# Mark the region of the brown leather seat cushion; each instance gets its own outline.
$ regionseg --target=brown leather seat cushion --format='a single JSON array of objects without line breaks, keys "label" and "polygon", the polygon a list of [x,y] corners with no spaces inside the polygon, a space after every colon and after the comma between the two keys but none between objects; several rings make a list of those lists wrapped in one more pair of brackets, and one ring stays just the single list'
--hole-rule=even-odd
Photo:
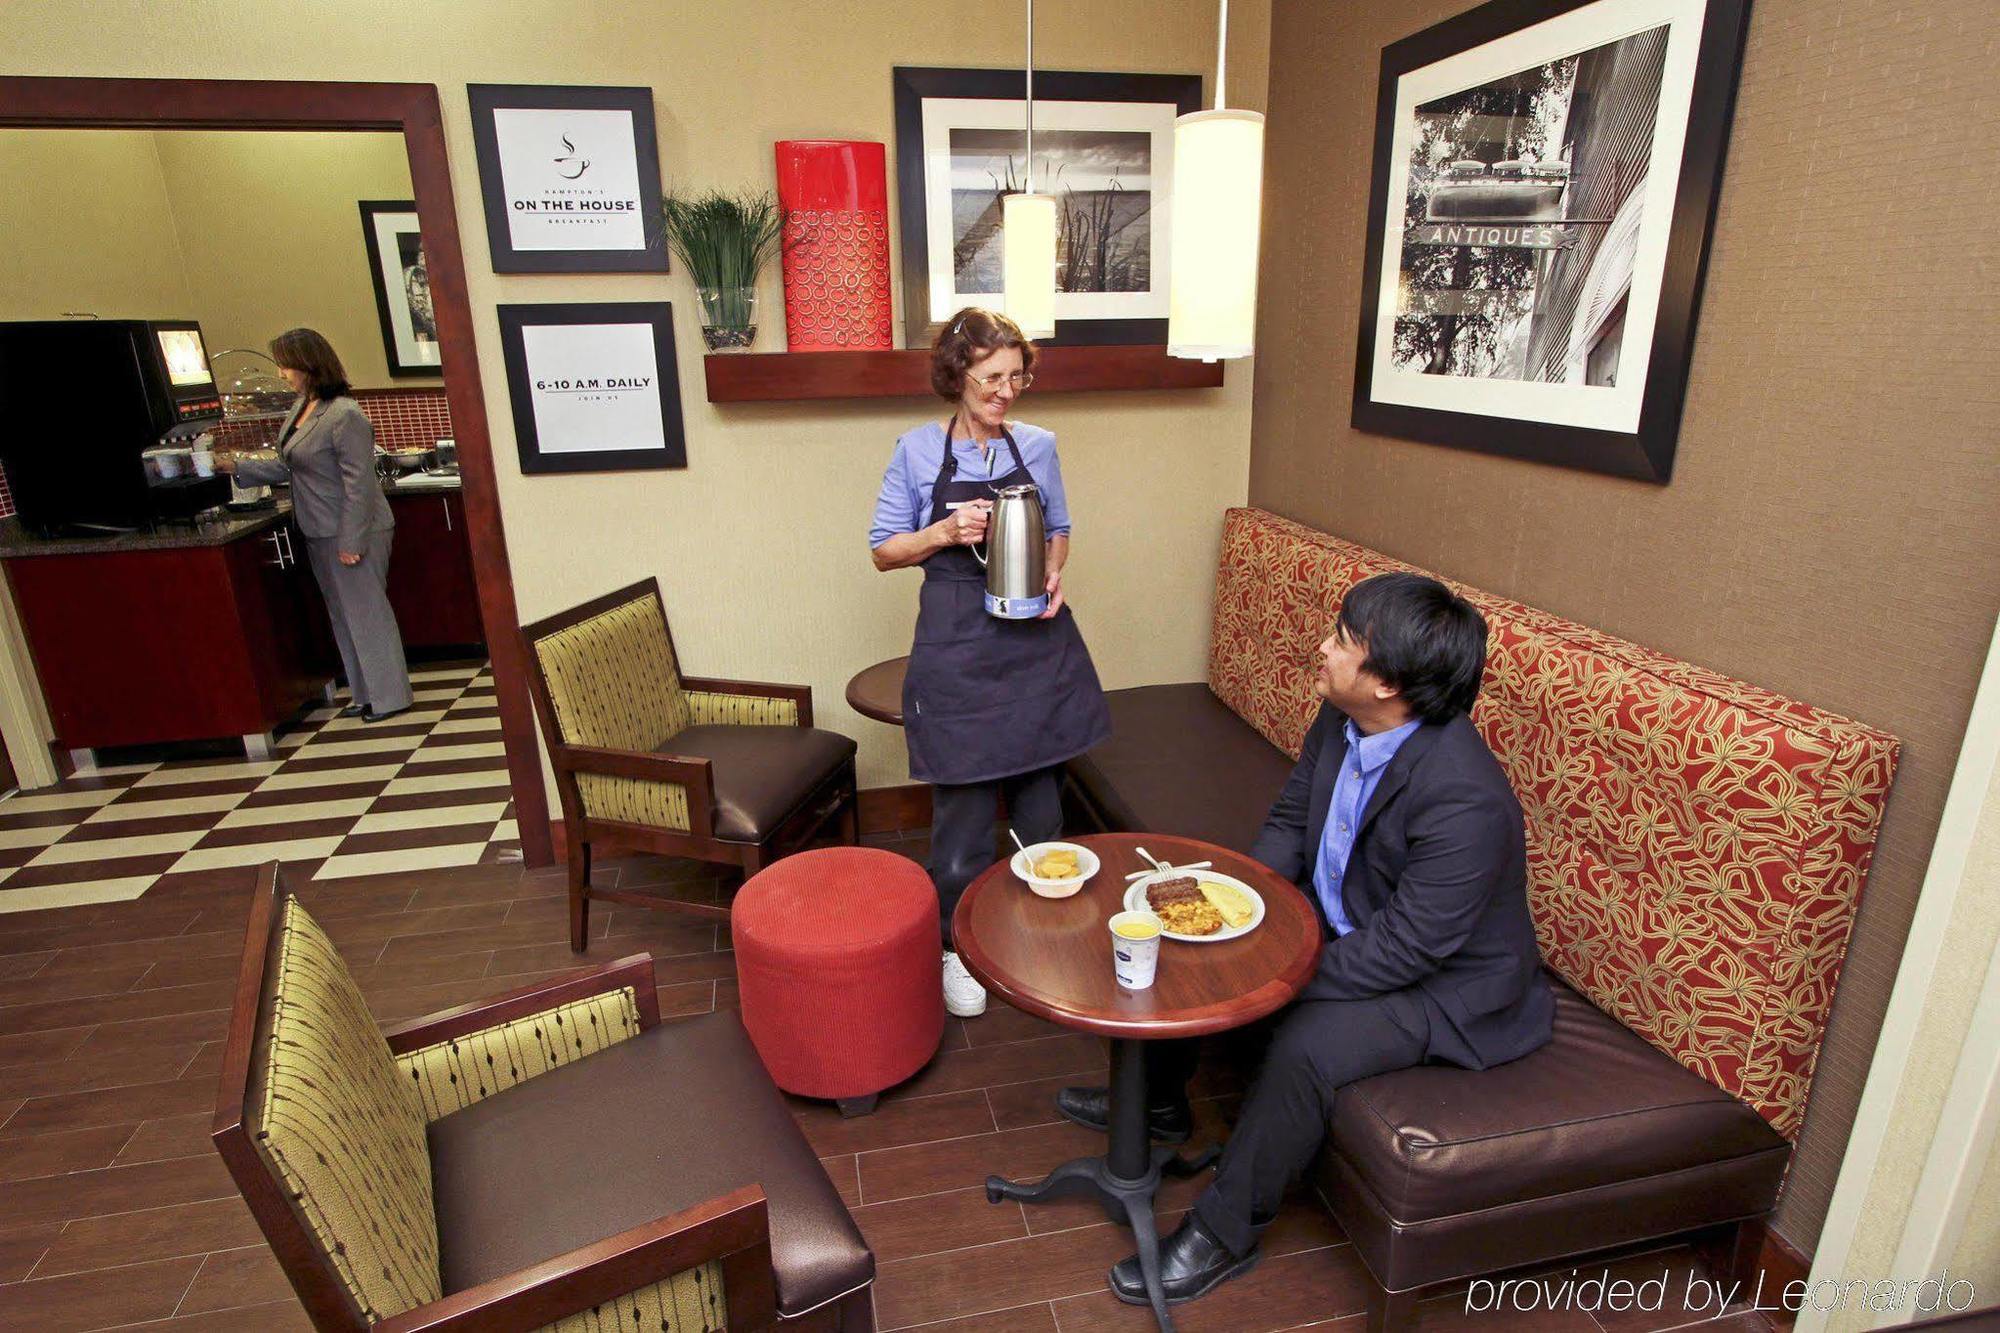
[{"label": "brown leather seat cushion", "polygon": [[[1336,1096],[1328,1148],[1343,1157],[1396,1223],[1407,1224],[1768,1154],[1774,1193],[1789,1147],[1761,1116],[1660,1052],[1551,976],[1557,1000],[1552,1043],[1519,1060],[1480,1071],[1424,1065],[1351,1083]],[[1335,1179],[1324,1173],[1322,1183],[1332,1191]]]},{"label": "brown leather seat cushion", "polygon": [[787,1316],[802,1313],[866,1284],[874,1274],[874,1257],[764,1069],[733,1010],[658,1026],[595,1055],[532,1079],[431,1124],[429,1137],[444,1289],[449,1293],[519,1270],[754,1182],[766,1192],[778,1309]]},{"label": "brown leather seat cushion", "polygon": [[658,749],[658,753],[686,758],[706,758],[713,763],[716,804],[713,825],[714,836],[728,841],[757,842],[768,836],[807,799],[813,790],[856,755],[856,741],[827,729],[777,726],[697,725],[686,728]]},{"label": "brown leather seat cushion", "polygon": [[1205,683],[1126,688],[1106,694],[1112,720],[1112,738],[1070,762],[1069,772],[1110,829],[1122,831],[1162,831],[1191,836],[1247,854],[1294,762],[1218,699]]}]

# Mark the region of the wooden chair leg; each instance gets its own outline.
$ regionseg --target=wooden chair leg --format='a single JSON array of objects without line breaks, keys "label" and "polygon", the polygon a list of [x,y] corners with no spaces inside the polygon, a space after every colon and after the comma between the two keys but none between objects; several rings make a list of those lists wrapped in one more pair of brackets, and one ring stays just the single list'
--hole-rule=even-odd
[{"label": "wooden chair leg", "polygon": [[876,1325],[872,1302],[872,1284],[841,1300],[839,1304],[839,1333],[875,1333]]},{"label": "wooden chair leg", "polygon": [[1756,1292],[1761,1265],[1760,1261],[1768,1230],[1768,1215],[1737,1222],[1731,1232],[1728,1248],[1723,1256],[1726,1269],[1721,1280],[1735,1285],[1734,1289],[1745,1293]]},{"label": "wooden chair leg", "polygon": [[586,951],[588,940],[589,910],[589,882],[591,870],[591,856],[589,844],[573,836],[568,845],[570,928],[572,951],[580,953]]},{"label": "wooden chair leg", "polygon": [[1390,1292],[1378,1285],[1372,1289],[1369,1299],[1367,1333],[1406,1333],[1415,1328],[1419,1291]]},{"label": "wooden chair leg", "polygon": [[741,868],[743,877],[746,881],[770,862],[768,845],[759,844],[745,849],[742,857]]},{"label": "wooden chair leg", "polygon": [[858,785],[851,768],[849,776],[840,822],[840,840],[846,845],[856,845],[860,842],[858,811]]}]

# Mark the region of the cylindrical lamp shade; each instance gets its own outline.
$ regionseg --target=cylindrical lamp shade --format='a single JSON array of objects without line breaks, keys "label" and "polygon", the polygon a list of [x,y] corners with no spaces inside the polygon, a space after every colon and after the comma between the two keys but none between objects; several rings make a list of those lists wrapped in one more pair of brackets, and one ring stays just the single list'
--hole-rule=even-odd
[{"label": "cylindrical lamp shade", "polygon": [[1058,219],[1057,200],[1051,195],[1015,193],[1004,196],[1002,228],[1003,250],[1003,309],[1028,338],[1045,338],[1054,335]]},{"label": "cylindrical lamp shade", "polygon": [[1254,349],[1263,154],[1263,115],[1246,110],[1211,110],[1179,116],[1174,125],[1174,175],[1170,217],[1172,244],[1168,337],[1168,355],[1208,361],[1249,356]]}]

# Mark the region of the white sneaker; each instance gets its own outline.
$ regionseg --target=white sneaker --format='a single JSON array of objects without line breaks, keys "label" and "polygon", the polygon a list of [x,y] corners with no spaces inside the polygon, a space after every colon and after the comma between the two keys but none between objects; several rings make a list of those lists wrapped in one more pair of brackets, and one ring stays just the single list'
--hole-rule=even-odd
[{"label": "white sneaker", "polygon": [[987,992],[970,974],[955,951],[944,951],[942,959],[942,978],[945,1007],[951,1015],[962,1018],[977,1016],[984,1012],[987,1004]]}]

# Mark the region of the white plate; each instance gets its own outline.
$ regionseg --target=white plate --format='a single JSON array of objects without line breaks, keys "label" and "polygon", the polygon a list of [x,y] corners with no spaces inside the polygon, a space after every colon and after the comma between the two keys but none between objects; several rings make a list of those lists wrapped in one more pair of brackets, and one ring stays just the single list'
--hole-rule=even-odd
[{"label": "white plate", "polygon": [[1127,910],[1151,910],[1144,891],[1151,885],[1162,880],[1187,876],[1200,881],[1211,880],[1235,887],[1248,896],[1253,904],[1253,914],[1249,922],[1240,927],[1224,926],[1221,930],[1209,935],[1192,935],[1162,930],[1166,938],[1195,943],[1211,943],[1237,938],[1257,928],[1265,917],[1265,905],[1259,893],[1248,884],[1232,876],[1211,870],[1186,871],[1171,869],[1166,872],[1156,872],[1134,882],[1126,891],[1123,904]]}]

